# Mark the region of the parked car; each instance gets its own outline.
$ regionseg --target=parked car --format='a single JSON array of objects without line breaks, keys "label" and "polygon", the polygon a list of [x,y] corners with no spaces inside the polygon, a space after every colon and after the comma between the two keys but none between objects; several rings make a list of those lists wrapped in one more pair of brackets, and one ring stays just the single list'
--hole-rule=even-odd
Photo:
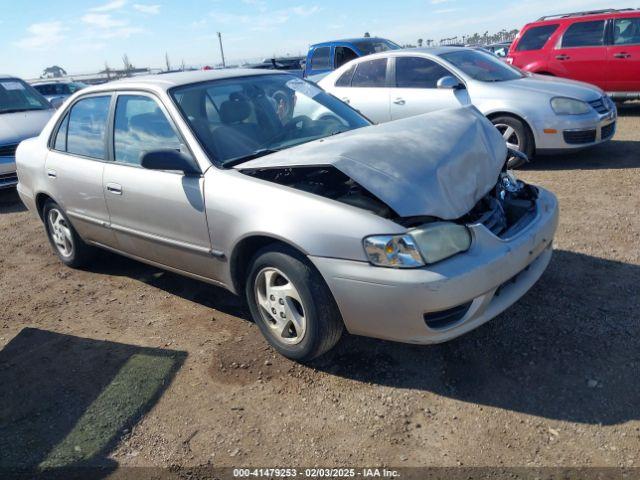
[{"label": "parked car", "polygon": [[608,9],[596,11],[587,11],[543,17],[537,21],[526,25],[521,31],[509,51],[508,61],[518,67],[531,72],[579,80],[596,85],[605,91],[616,101],[621,101],[640,98],[640,9]]},{"label": "parked car", "polygon": [[19,143],[23,140],[38,135],[53,113],[53,109],[47,100],[21,79],[5,75],[0,75],[0,189],[12,188],[18,184],[15,161],[15,153]]},{"label": "parked car", "polygon": [[536,153],[567,151],[594,145],[611,139],[615,133],[617,112],[614,104],[599,88],[580,82],[524,73],[508,65],[490,53],[463,47],[441,47],[429,49],[410,49],[386,52],[359,59],[333,72],[319,82],[320,86],[357,109],[376,123],[380,123],[471,103],[490,119],[502,134],[509,147],[530,156]]},{"label": "parked car", "polygon": [[280,57],[278,58],[274,58],[266,59],[260,63],[243,66],[247,68],[269,70],[282,70],[300,77],[303,77],[305,57]]},{"label": "parked car", "polygon": [[[267,339],[282,355],[305,361],[331,349],[345,328],[355,334],[421,344],[444,342],[483,324],[515,302],[536,282],[548,264],[558,220],[557,200],[552,193],[517,180],[503,168],[508,154],[501,136],[473,106],[373,126],[352,108],[308,82],[286,73],[250,70],[224,70],[128,79],[88,88],[71,98],[37,138],[21,143],[18,149],[19,193],[25,204],[43,220],[50,243],[62,262],[74,268],[90,260],[94,247],[105,248],[159,267],[218,285],[245,297],[253,318]],[[284,117],[270,91],[295,97],[295,109]]]},{"label": "parked car", "polygon": [[87,85],[81,82],[66,81],[60,80],[58,81],[40,81],[32,84],[33,87],[57,108],[70,96],[80,90],[86,87]]},{"label": "parked car", "polygon": [[331,41],[310,45],[305,64],[304,77],[314,81],[318,81],[328,73],[356,58],[376,53],[392,50],[401,49],[401,47],[392,41],[382,38],[363,37],[359,38]]},{"label": "parked car", "polygon": [[492,44],[484,45],[482,47],[495,55],[500,58],[504,58],[507,57],[511,43],[511,40],[506,42],[500,42]]}]

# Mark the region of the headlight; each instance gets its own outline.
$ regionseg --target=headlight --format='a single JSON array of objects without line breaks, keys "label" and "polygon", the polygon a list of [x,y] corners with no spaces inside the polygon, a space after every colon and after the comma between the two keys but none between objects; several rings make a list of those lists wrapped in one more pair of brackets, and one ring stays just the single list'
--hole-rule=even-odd
[{"label": "headlight", "polygon": [[438,222],[425,225],[412,230],[407,234],[398,236],[388,235],[380,235],[364,238],[364,247],[370,262],[377,266],[400,268],[413,268],[422,266],[426,264],[432,264],[469,249],[471,245],[471,235],[468,229],[464,226],[448,222]]},{"label": "headlight", "polygon": [[561,97],[556,97],[551,100],[551,106],[554,112],[559,115],[578,115],[587,113],[591,112],[590,105],[585,102],[578,100],[569,98]]}]

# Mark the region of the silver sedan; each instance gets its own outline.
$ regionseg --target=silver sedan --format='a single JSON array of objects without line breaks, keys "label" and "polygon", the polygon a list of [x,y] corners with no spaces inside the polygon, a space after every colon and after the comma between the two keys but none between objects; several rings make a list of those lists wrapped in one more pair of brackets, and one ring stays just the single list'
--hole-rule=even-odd
[{"label": "silver sedan", "polygon": [[496,125],[510,147],[529,155],[569,151],[594,145],[611,139],[615,134],[617,114],[615,105],[605,93],[595,86],[575,81],[526,73],[506,64],[493,55],[475,49],[455,47],[441,47],[429,49],[409,49],[382,53],[355,60],[328,75],[319,82],[320,86],[357,109],[376,123],[380,123],[462,105],[473,104]]},{"label": "silver sedan", "polygon": [[103,248],[222,287],[245,297],[253,318],[269,342],[286,357],[305,361],[326,352],[337,342],[344,328],[352,333],[405,342],[426,344],[446,341],[483,324],[513,304],[538,280],[549,262],[559,215],[554,194],[521,182],[503,167],[509,154],[501,135],[474,107],[459,108],[375,126],[350,107],[310,83],[286,73],[249,70],[225,70],[129,79],[82,90],[66,102],[38,137],[21,143],[17,151],[18,191],[24,203],[43,221],[50,243],[61,261],[74,268],[87,263]]}]

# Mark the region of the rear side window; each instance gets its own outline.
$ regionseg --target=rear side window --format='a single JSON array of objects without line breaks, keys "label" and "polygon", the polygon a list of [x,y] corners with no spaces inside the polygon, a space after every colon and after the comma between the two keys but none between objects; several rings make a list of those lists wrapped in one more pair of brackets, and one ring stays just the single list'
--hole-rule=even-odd
[{"label": "rear side window", "polygon": [[335,85],[337,87],[349,87],[351,84],[352,78],[354,74],[357,65],[353,65],[343,73],[336,82]]},{"label": "rear side window", "polygon": [[114,129],[114,161],[123,163],[140,165],[142,155],[148,151],[162,149],[171,149],[180,150],[181,143],[167,118],[154,100],[148,97],[140,95],[120,95],[117,100]]},{"label": "rear side window", "polygon": [[351,83],[352,87],[385,87],[386,85],[387,58],[382,58],[363,62],[358,64]]},{"label": "rear side window", "polygon": [[311,60],[311,65],[312,69],[331,69],[330,47],[320,47],[315,49],[314,50]]},{"label": "rear side window", "polygon": [[57,132],[53,147],[55,150],[62,151],[66,151],[67,135],[67,131],[69,119],[69,114],[67,114],[64,119],[61,123],[59,128]]},{"label": "rear side window", "polygon": [[396,57],[396,86],[399,88],[436,88],[438,80],[445,76],[449,76],[452,74],[439,64],[429,59],[417,57]]},{"label": "rear side window", "polygon": [[614,23],[613,34],[613,43],[616,45],[636,45],[640,44],[640,17],[630,18],[616,19]]},{"label": "rear side window", "polygon": [[69,115],[66,151],[70,153],[103,160],[106,158],[105,147],[105,138],[108,115],[111,97],[109,96],[103,96],[99,97],[91,97],[83,99],[74,104]]},{"label": "rear side window", "polygon": [[525,31],[525,32],[517,44],[516,51],[525,51],[538,50],[542,48],[557,29],[559,25],[557,23],[552,25],[546,25],[533,27]]},{"label": "rear side window", "polygon": [[579,47],[600,46],[604,45],[604,34],[605,20],[599,21],[579,22],[571,25],[564,34],[562,40],[562,47],[565,48]]}]

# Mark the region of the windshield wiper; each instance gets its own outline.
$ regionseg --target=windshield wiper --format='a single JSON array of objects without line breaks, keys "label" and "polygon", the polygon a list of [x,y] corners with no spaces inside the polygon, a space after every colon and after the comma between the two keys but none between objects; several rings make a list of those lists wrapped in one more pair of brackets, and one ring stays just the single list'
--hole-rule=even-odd
[{"label": "windshield wiper", "polygon": [[277,152],[281,149],[263,148],[265,149],[259,149],[248,155],[234,158],[222,162],[221,166],[224,168],[229,168],[245,162],[265,156]]}]

